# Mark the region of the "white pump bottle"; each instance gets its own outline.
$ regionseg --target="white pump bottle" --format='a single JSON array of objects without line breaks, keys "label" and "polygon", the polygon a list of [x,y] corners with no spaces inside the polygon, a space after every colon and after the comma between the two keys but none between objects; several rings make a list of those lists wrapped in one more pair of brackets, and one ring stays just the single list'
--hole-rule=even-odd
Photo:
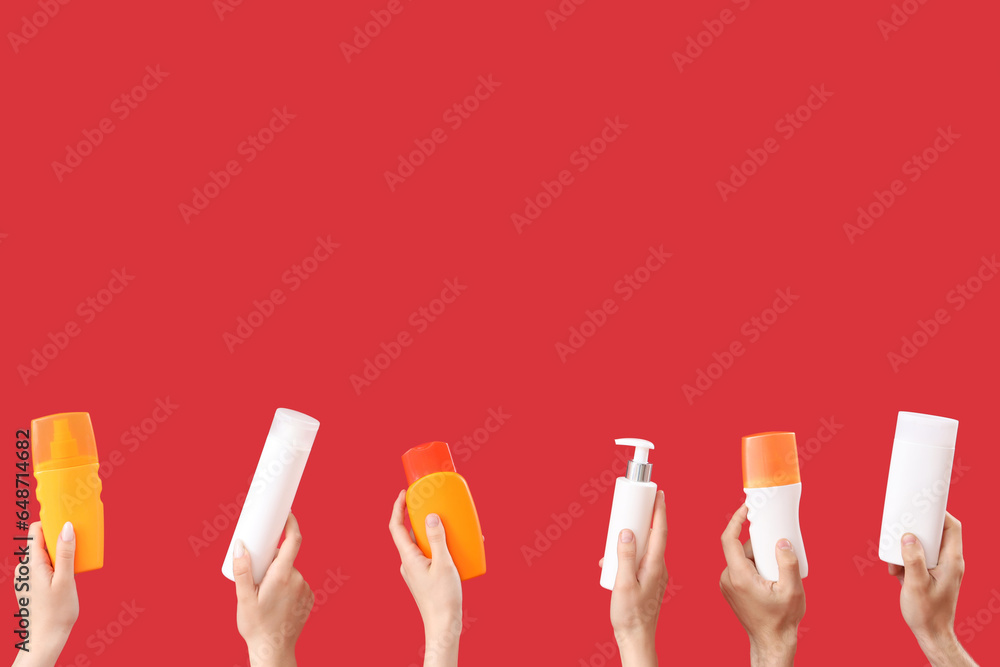
[{"label": "white pump bottle", "polygon": [[634,533],[636,544],[636,558],[639,562],[645,553],[650,529],[657,487],[651,480],[651,465],[648,461],[648,451],[654,448],[654,444],[646,440],[634,438],[621,438],[615,440],[616,445],[635,447],[634,458],[628,462],[625,476],[617,478],[615,488],[600,583],[603,588],[613,590],[618,568],[617,547],[620,532],[627,527]]},{"label": "white pump bottle", "polygon": [[233,550],[237,539],[241,540],[250,556],[254,583],[259,584],[276,554],[277,547],[313,443],[320,424],[316,419],[295,410],[279,408],[276,412],[222,567],[223,574],[233,581]]}]

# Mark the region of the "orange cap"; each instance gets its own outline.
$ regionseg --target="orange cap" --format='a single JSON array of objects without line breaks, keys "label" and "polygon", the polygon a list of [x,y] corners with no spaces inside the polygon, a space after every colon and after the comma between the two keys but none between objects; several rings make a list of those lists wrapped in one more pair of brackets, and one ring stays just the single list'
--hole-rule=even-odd
[{"label": "orange cap", "polygon": [[408,486],[420,478],[432,473],[449,471],[455,473],[455,468],[448,444],[441,441],[434,441],[411,448],[401,456]]},{"label": "orange cap", "polygon": [[775,431],[750,435],[742,437],[743,488],[755,488],[781,486],[799,483],[800,481],[795,433]]},{"label": "orange cap", "polygon": [[32,456],[35,470],[39,471],[71,467],[90,464],[98,462],[96,443],[89,412],[69,412],[56,414],[32,420],[31,429]]}]

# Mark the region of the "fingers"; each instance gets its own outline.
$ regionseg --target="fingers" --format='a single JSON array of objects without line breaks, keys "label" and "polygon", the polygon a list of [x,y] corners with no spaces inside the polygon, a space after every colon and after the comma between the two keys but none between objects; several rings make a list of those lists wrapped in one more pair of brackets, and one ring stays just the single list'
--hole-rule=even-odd
[{"label": "fingers", "polygon": [[35,546],[31,547],[37,561],[33,562],[33,569],[40,574],[45,573],[50,579],[52,575],[52,566],[49,558],[44,536],[40,522],[33,522],[29,527],[29,537]]},{"label": "fingers", "polygon": [[924,550],[918,538],[911,533],[905,533],[901,539],[901,549],[905,570],[903,582],[903,586],[914,585],[926,585],[930,578],[926,563]]},{"label": "fingers", "polygon": [[406,490],[399,493],[394,503],[391,517],[389,523],[389,530],[402,561],[416,557],[423,558],[423,554],[415,543],[411,534],[404,525],[403,515],[405,504],[405,498]]},{"label": "fingers", "polygon": [[290,574],[294,568],[294,561],[299,551],[302,541],[302,536],[296,519],[292,513],[289,513],[285,526],[285,530],[284,539],[278,550],[278,553],[268,571],[274,569],[278,572],[286,574]]},{"label": "fingers", "polygon": [[636,542],[634,534],[628,529],[623,529],[619,534],[617,549],[618,566],[614,586],[615,590],[638,584],[636,574]]},{"label": "fingers", "polygon": [[781,589],[794,590],[802,585],[797,555],[790,541],[786,539],[779,539],[775,546],[776,559],[778,566],[779,578],[777,584]]},{"label": "fingers", "polygon": [[732,517],[721,537],[722,545],[727,564],[731,571],[731,575],[736,574],[740,576],[751,576],[756,574],[756,569],[746,557],[744,548],[739,539],[742,526],[746,518],[748,508],[743,504]]},{"label": "fingers", "polygon": [[754,560],[754,557],[752,544],[752,540],[748,539],[743,545],[744,554],[746,558],[752,561]]},{"label": "fingers", "polygon": [[643,567],[648,563],[663,563],[668,533],[664,491],[657,491],[654,507],[652,526],[647,543],[646,553],[643,558]]},{"label": "fingers", "polygon": [[252,575],[251,558],[242,541],[238,539],[234,541],[233,554],[233,571],[237,596],[239,604],[245,604],[256,600],[257,595],[256,588]]},{"label": "fingers", "polygon": [[955,518],[951,514],[946,512],[939,562],[944,562],[951,563],[958,562],[963,560],[962,536],[962,527],[960,521]]},{"label": "fingers", "polygon": [[447,543],[447,540],[443,523],[437,514],[431,513],[426,516],[425,523],[427,539],[431,550],[432,565],[435,563],[442,563],[454,566],[452,559]]},{"label": "fingers", "polygon": [[65,522],[58,536],[55,552],[55,558],[53,580],[53,586],[60,585],[72,585],[74,580],[74,566],[76,543],[75,531],[71,522]]}]

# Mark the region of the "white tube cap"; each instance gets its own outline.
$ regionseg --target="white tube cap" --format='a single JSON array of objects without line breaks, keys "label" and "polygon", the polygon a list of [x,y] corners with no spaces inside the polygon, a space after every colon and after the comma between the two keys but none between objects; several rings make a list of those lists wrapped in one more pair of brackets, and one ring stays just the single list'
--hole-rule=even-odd
[{"label": "white tube cap", "polygon": [[276,412],[267,438],[276,438],[291,445],[294,449],[310,451],[320,425],[319,421],[303,413],[285,408],[278,408]]},{"label": "white tube cap", "polygon": [[953,449],[956,445],[958,426],[959,422],[955,419],[913,412],[899,411],[895,433],[895,440],[909,443]]}]

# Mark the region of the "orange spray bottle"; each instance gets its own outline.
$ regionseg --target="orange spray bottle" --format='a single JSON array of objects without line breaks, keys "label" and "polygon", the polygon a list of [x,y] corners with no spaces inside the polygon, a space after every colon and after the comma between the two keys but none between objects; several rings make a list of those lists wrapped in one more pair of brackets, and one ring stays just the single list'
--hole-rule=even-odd
[{"label": "orange spray bottle", "polygon": [[432,556],[426,533],[425,519],[428,514],[438,514],[445,529],[448,548],[462,581],[484,574],[486,570],[485,553],[482,532],[477,512],[466,480],[456,472],[453,460],[447,442],[434,441],[412,448],[401,457],[408,484],[406,503],[416,543],[427,558]]},{"label": "orange spray bottle", "polygon": [[104,553],[104,519],[103,504],[100,497],[102,489],[95,438],[89,414],[85,412],[71,412],[51,415],[33,420],[31,426],[32,455],[36,482],[36,496],[40,505],[40,520],[50,560],[54,563],[56,545],[59,533],[67,521],[72,523],[76,536],[76,547],[74,569],[77,573],[102,568]]}]

